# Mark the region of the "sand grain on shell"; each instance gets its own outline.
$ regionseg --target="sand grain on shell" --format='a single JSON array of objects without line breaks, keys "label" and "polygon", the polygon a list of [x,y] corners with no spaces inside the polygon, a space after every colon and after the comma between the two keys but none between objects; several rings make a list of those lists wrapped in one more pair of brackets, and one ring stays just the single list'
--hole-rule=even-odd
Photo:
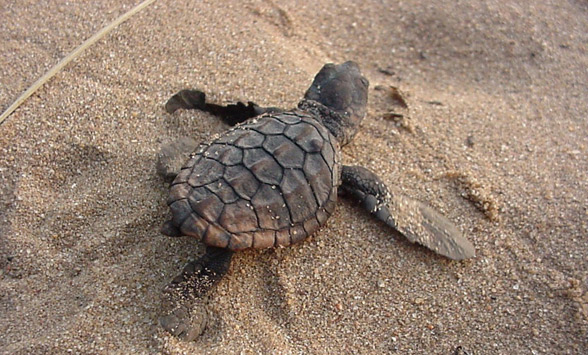
[{"label": "sand grain on shell", "polygon": [[[588,227],[587,91],[588,73],[586,5],[575,2],[423,2],[326,2],[306,6],[289,0],[231,2],[158,1],[99,41],[28,100],[0,126],[0,353],[146,353],[150,352],[189,353],[451,353],[459,346],[470,353],[581,353],[588,345],[587,293]],[[212,296],[210,327],[198,342],[184,343],[166,335],[157,325],[161,290],[189,258],[200,255],[204,249],[193,240],[164,238],[158,231],[167,214],[165,184],[156,174],[155,159],[161,143],[185,134],[200,141],[227,128],[212,117],[195,112],[164,113],[163,104],[177,90],[194,86],[207,92],[213,101],[253,100],[262,105],[293,107],[324,62],[357,60],[372,84],[399,87],[408,106],[401,114],[410,131],[384,117],[397,108],[381,91],[370,89],[370,107],[361,132],[343,154],[344,162],[369,166],[403,194],[428,202],[458,224],[478,250],[475,260],[453,263],[411,244],[344,200],[324,229],[305,242],[290,248],[240,253]],[[105,25],[138,3],[112,0],[99,2],[57,2],[1,4],[0,108],[4,108],[57,61]],[[492,202],[497,219],[491,220],[483,204]]]}]

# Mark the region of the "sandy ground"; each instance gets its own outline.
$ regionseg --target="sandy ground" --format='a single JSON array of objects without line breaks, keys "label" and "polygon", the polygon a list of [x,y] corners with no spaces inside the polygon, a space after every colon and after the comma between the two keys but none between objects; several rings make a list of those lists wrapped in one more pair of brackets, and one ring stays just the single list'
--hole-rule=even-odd
[{"label": "sandy ground", "polygon": [[[5,353],[286,353],[453,353],[459,346],[469,354],[504,354],[583,353],[588,347],[588,84],[588,4],[584,1],[363,1],[346,0],[302,7],[292,0],[260,1],[159,1],[116,29],[50,81],[0,126],[0,352]],[[162,105],[176,90],[195,86],[208,92],[214,101],[253,100],[262,105],[294,106],[324,62],[339,62],[350,59],[357,61],[371,82],[369,111],[360,134],[343,152],[344,162],[368,166],[408,195],[428,202],[458,224],[477,248],[476,259],[454,263],[408,242],[344,200],[325,228],[304,243],[285,249],[238,253],[228,274],[211,297],[211,323],[201,339],[185,344],[159,329],[160,289],[180,270],[185,261],[202,253],[203,247],[193,240],[164,238],[158,231],[167,214],[165,184],[155,171],[155,157],[162,143],[186,134],[200,141],[227,128],[211,116],[193,112],[166,114]],[[108,1],[3,2],[0,6],[0,109],[4,108],[54,64],[90,36],[138,2]],[[408,111],[398,107],[380,87],[398,86],[409,105]],[[405,116],[395,120],[384,118],[391,111]]]}]

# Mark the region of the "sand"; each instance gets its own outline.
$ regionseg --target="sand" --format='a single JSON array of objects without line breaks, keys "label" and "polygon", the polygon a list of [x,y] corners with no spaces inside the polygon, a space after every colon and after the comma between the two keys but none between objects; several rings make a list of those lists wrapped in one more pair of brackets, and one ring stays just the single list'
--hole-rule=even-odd
[{"label": "sand", "polygon": [[[0,353],[66,353],[364,353],[501,354],[583,353],[588,347],[588,104],[588,5],[582,1],[363,1],[341,1],[302,6],[296,1],[158,1],[122,25],[75,60],[0,125]],[[306,241],[288,249],[240,252],[210,299],[211,322],[199,340],[186,344],[166,334],[158,325],[162,289],[189,258],[198,257],[204,250],[195,240],[166,238],[158,232],[167,215],[165,182],[155,172],[156,155],[162,143],[183,135],[202,140],[227,128],[212,116],[196,112],[164,113],[163,104],[178,89],[194,87],[207,91],[216,103],[250,99],[262,105],[294,107],[323,63],[356,60],[371,83],[369,111],[359,135],[342,153],[345,163],[364,165],[378,172],[388,184],[439,209],[458,225],[477,248],[476,258],[463,262],[450,261],[411,243],[343,200],[325,228]],[[80,43],[138,2],[115,1],[23,2],[0,5],[0,109],[6,108],[31,84]],[[389,97],[389,85],[398,88],[409,106],[405,110]],[[391,111],[404,116],[389,120]]]}]

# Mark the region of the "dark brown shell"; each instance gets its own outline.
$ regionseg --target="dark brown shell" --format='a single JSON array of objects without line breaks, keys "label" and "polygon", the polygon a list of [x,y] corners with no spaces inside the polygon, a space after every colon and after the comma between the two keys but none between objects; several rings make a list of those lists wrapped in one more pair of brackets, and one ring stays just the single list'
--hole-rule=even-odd
[{"label": "dark brown shell", "polygon": [[168,201],[173,214],[173,222],[184,235],[196,237],[208,245],[235,250],[289,245],[305,238],[317,230],[334,210],[340,176],[338,143],[328,130],[313,117],[299,112],[291,112],[274,115],[260,116],[233,128],[217,139],[200,147],[182,169],[172,184]]}]

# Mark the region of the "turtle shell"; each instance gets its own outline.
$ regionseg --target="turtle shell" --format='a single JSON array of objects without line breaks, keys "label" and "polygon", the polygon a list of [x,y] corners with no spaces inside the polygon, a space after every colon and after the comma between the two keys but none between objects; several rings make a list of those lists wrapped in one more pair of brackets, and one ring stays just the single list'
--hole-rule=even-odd
[{"label": "turtle shell", "polygon": [[301,112],[290,112],[278,114],[259,116],[235,127],[211,142],[200,146],[185,165],[172,183],[168,200],[173,216],[172,221],[184,235],[195,237],[208,245],[236,250],[289,245],[302,240],[316,231],[327,219],[334,210],[337,197],[337,188],[340,183],[339,149],[337,141],[321,123],[313,117]]}]

